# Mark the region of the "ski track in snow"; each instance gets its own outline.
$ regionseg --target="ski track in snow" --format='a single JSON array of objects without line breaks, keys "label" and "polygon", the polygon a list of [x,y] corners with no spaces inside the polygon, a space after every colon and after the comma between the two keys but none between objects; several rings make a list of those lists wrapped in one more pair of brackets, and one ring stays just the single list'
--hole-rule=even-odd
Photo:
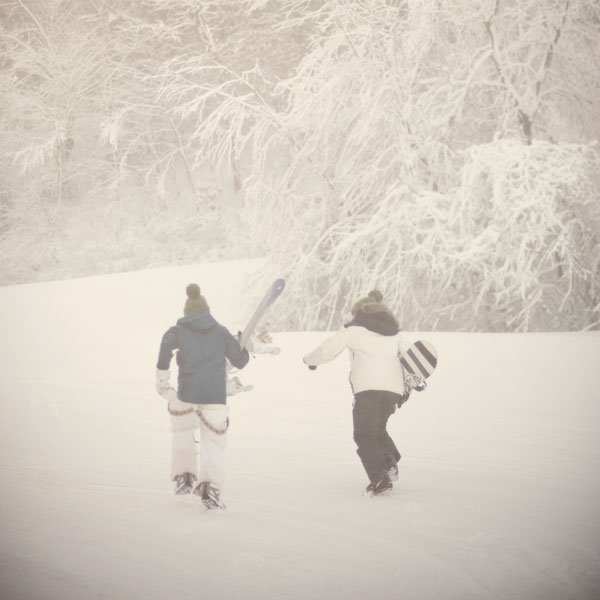
[{"label": "ski track in snow", "polygon": [[600,596],[600,483],[599,333],[506,334],[406,333],[410,341],[422,336],[436,344],[441,361],[426,393],[414,395],[390,420],[389,428],[402,453],[399,480],[389,496],[367,500],[361,495],[367,482],[353,444],[347,357],[308,372],[300,358],[328,333],[273,333],[281,355],[258,355],[238,376],[255,389],[231,398],[224,514],[206,511],[196,497],[174,497],[169,479],[170,430],[164,404],[154,390],[154,372],[160,336],[181,315],[187,283],[197,280],[217,319],[236,332],[251,309],[243,300],[243,280],[261,261],[239,261],[0,288],[0,398],[4,406],[0,440],[1,497],[0,600],[205,598],[216,599],[500,599],[597,600]]}]

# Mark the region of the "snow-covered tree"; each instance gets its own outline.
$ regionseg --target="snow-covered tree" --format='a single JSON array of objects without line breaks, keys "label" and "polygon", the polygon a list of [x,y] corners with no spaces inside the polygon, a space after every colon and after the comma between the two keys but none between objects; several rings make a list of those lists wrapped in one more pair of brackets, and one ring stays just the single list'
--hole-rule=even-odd
[{"label": "snow-covered tree", "polygon": [[[290,76],[268,98],[256,83],[266,79],[258,68],[238,74],[219,64],[211,66],[221,77],[216,88],[200,76],[208,67],[189,59],[170,65],[169,100],[180,118],[198,117],[194,143],[217,164],[242,156],[245,167],[243,187],[253,239],[271,253],[266,279],[284,274],[293,292],[282,298],[277,310],[280,327],[330,328],[339,324],[352,301],[373,287],[381,288],[407,328],[493,329],[580,328],[597,326],[599,292],[598,207],[597,97],[599,79],[588,56],[598,56],[598,10],[594,2],[492,0],[476,2],[425,0],[407,2],[368,0],[357,2],[280,2],[267,3],[281,26],[301,22],[313,32],[310,49]],[[262,9],[266,3],[254,1],[251,6]]]},{"label": "snow-covered tree", "polygon": [[94,24],[85,18],[89,2],[67,3],[50,0],[39,4],[18,0],[0,5],[2,62],[0,72],[3,101],[1,116],[3,194],[0,227],[2,231],[2,254],[5,260],[5,270],[18,278],[19,271],[49,262],[61,260],[55,254],[52,233],[60,219],[63,207],[76,201],[94,181],[93,150],[86,132],[94,129],[96,100],[105,80],[101,66],[105,48],[94,32]]},{"label": "snow-covered tree", "polygon": [[206,248],[233,243],[247,222],[254,253],[269,255],[264,279],[285,276],[289,287],[278,304],[277,327],[330,328],[339,324],[353,299],[378,286],[408,328],[519,330],[597,327],[600,317],[598,138],[600,134],[600,7],[594,0],[178,0],[114,0],[109,3],[13,0],[0,3],[2,179],[0,186],[0,247],[3,281],[32,279],[34,271],[70,274],[150,265],[206,259],[195,240]]},{"label": "snow-covered tree", "polygon": [[5,101],[0,109],[0,123],[2,138],[2,209],[0,213],[0,251],[4,257],[1,281],[22,281],[48,273],[55,275],[144,266],[163,262],[203,259],[202,250],[192,242],[202,233],[202,248],[220,244],[219,233],[213,230],[222,213],[219,192],[206,165],[192,166],[195,156],[183,121],[177,121],[157,96],[162,64],[195,49],[225,56],[224,45],[238,46],[216,32],[218,23],[235,23],[233,9],[228,3],[185,0],[116,0],[110,4],[84,0],[77,2],[17,0],[0,4],[1,47],[0,84]]}]

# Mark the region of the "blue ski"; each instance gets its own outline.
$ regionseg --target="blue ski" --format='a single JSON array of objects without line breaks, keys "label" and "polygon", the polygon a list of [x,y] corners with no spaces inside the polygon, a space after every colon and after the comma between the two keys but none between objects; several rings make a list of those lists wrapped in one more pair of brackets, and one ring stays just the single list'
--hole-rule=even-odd
[{"label": "blue ski", "polygon": [[248,341],[256,326],[269,307],[281,294],[285,286],[285,281],[282,279],[276,279],[264,296],[243,331],[239,339],[241,348],[244,348]]}]

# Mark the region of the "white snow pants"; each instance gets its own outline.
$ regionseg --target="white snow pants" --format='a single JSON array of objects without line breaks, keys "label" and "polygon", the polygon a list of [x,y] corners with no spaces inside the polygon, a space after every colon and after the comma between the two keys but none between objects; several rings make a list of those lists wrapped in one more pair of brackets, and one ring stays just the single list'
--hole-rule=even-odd
[{"label": "white snow pants", "polygon": [[[169,390],[169,401],[168,406],[173,434],[172,441],[172,465],[171,472],[173,480],[177,475],[187,472],[196,475],[198,482],[209,482],[215,487],[221,489],[224,481],[225,453],[228,419],[228,407],[223,404],[193,404],[181,402],[176,395],[175,390]],[[197,453],[195,431],[199,432],[199,450]]]}]

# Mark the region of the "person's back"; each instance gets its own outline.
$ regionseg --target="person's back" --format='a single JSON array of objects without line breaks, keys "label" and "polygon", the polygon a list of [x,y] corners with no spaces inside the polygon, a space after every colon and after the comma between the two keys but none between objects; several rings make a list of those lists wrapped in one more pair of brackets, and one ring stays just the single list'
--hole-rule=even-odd
[{"label": "person's back", "polygon": [[399,325],[392,313],[383,303],[371,302],[359,308],[352,319],[334,336],[325,341],[316,349],[304,357],[304,362],[310,365],[318,365],[332,360],[345,349],[349,350],[351,362],[350,379],[354,393],[366,390],[385,390],[401,395],[405,393],[404,379],[398,355],[406,345],[399,331]]},{"label": "person's back", "polygon": [[169,330],[163,338],[159,355],[158,369],[168,369],[173,350],[177,349],[178,381],[178,396],[181,401],[194,404],[204,404],[225,403],[226,395],[226,358],[237,368],[243,368],[249,360],[248,352],[240,349],[239,344],[226,328],[219,324],[209,312],[203,311],[185,316],[177,321],[177,325]]},{"label": "person's back", "polygon": [[380,303],[369,303],[360,308],[352,320],[344,326],[347,331],[347,337],[346,344],[350,352],[351,362],[351,373],[350,378],[355,392],[372,389],[391,391],[402,395],[405,391],[403,373],[398,367],[398,353],[405,344],[399,330],[398,323],[393,315],[385,305]]},{"label": "person's back", "polygon": [[[157,365],[157,391],[167,399],[173,434],[172,461],[172,474],[176,494],[190,493],[193,488],[208,508],[225,508],[219,497],[224,478],[224,457],[226,435],[229,423],[226,390],[226,358],[237,368],[243,368],[249,361],[248,351],[241,348],[237,339],[210,314],[210,310],[197,284],[189,284],[186,289],[187,298],[184,308],[184,317],[179,319],[175,326],[168,329],[162,337]],[[178,379],[177,392],[169,384],[169,369],[174,351],[177,351]],[[200,433],[198,454],[194,433],[197,429]],[[200,482],[194,489],[196,480]]]}]

